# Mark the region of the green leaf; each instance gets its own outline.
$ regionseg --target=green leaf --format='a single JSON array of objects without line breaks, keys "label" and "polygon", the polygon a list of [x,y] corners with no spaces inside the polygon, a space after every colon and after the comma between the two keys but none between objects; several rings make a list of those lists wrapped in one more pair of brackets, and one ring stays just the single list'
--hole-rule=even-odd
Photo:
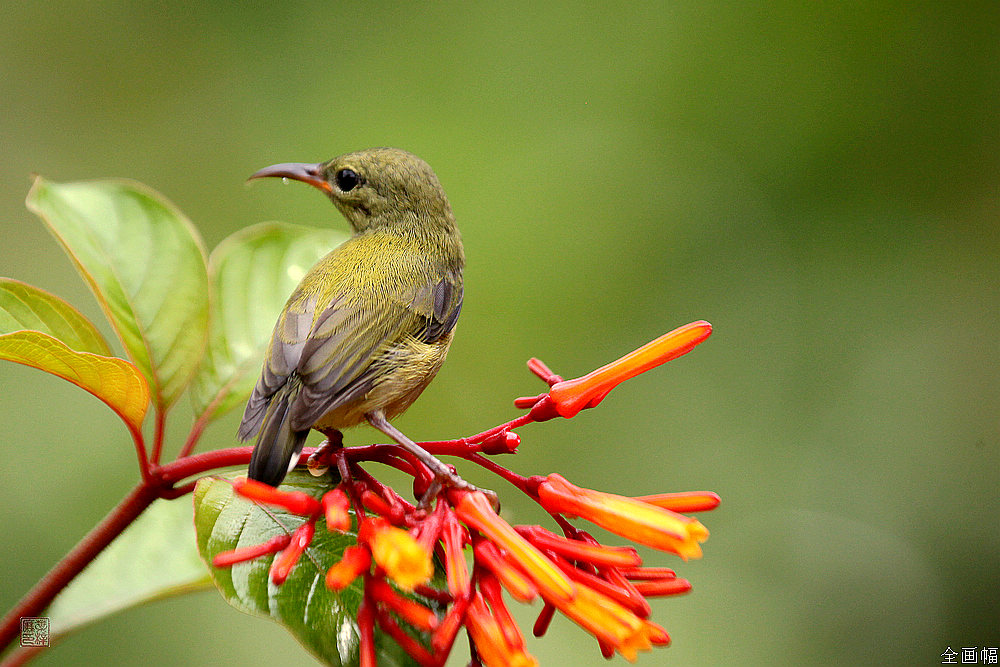
[{"label": "green leaf", "polygon": [[[315,656],[329,665],[358,665],[358,629],[355,621],[362,594],[359,580],[339,594],[331,591],[325,586],[325,572],[341,558],[345,547],[356,542],[355,534],[339,534],[326,531],[322,518],[318,523],[315,537],[283,585],[277,587],[269,581],[269,571],[274,555],[222,568],[210,567],[216,586],[231,605],[242,611],[274,620],[286,627]],[[279,509],[259,506],[235,495],[230,482],[216,477],[200,479],[194,493],[196,531],[199,551],[208,564],[218,553],[262,543],[280,534],[291,534],[305,519]],[[305,472],[293,471],[287,477],[281,489],[303,491],[319,499],[330,487],[329,477],[315,478]],[[378,665],[412,665],[417,663],[389,638],[376,631]]]},{"label": "green leaf", "polygon": [[259,375],[263,357],[275,323],[288,297],[311,266],[346,238],[341,232],[277,223],[266,223],[247,228],[227,238],[213,252],[208,262],[213,306],[207,353],[192,385],[192,398],[197,415],[212,419],[243,403],[249,396]]},{"label": "green leaf", "polygon": [[33,330],[48,334],[60,340],[73,350],[111,356],[111,351],[104,339],[93,324],[70,304],[58,297],[31,285],[10,278],[0,278],[0,334],[21,330]]},{"label": "green leaf", "polygon": [[55,184],[38,176],[27,198],[28,208],[42,218],[70,256],[99,301],[131,359],[149,381],[158,407],[164,410],[174,402],[192,376],[203,353],[207,332],[208,306],[207,274],[201,242],[188,219],[160,194],[137,182],[110,180]]},{"label": "green leaf", "polygon": [[45,613],[51,620],[53,634],[63,635],[84,625],[125,609],[154,600],[204,589],[211,587],[211,578],[197,551],[190,502],[186,498],[169,501],[157,500],[119,536],[62,591]]},{"label": "green leaf", "polygon": [[72,350],[61,341],[47,334],[36,331],[16,331],[11,333],[0,335],[0,359],[12,361],[43,370],[67,380],[86,390],[104,402],[122,418],[135,437],[139,432],[149,404],[150,394],[146,380],[134,365],[123,359]]}]

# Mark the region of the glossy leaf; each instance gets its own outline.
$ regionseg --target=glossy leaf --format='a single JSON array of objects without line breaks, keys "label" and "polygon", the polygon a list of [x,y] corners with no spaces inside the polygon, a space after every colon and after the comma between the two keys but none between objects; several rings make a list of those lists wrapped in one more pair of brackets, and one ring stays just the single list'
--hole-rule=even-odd
[{"label": "glossy leaf", "polygon": [[69,381],[86,390],[104,402],[122,418],[134,435],[140,433],[141,425],[149,405],[150,393],[146,380],[134,365],[123,359],[72,350],[59,340],[47,334],[35,331],[16,331],[11,333],[0,335],[0,359],[13,361],[51,373]]},{"label": "glossy leaf", "polygon": [[[216,585],[227,601],[241,611],[275,620],[287,628],[308,650],[325,663],[333,665],[358,665],[358,634],[356,617],[362,594],[360,579],[339,594],[328,590],[324,581],[327,569],[340,559],[346,546],[355,543],[354,534],[338,534],[327,531],[320,518],[313,542],[306,550],[284,584],[276,586],[270,582],[268,574],[274,555],[222,568],[210,568]],[[200,479],[194,494],[196,531],[199,551],[207,563],[220,552],[262,543],[278,535],[292,533],[305,519],[275,508],[261,507],[234,495],[231,484],[224,479],[213,477]],[[305,472],[292,471],[281,488],[305,492],[319,499],[330,487],[329,477],[315,478]],[[414,665],[413,660],[390,639],[376,632],[379,665]]]},{"label": "glossy leaf", "polygon": [[207,274],[201,242],[188,219],[160,194],[135,181],[109,180],[57,184],[38,177],[27,198],[28,208],[43,218],[92,289],[131,358],[151,383],[154,399],[162,409],[170,406],[190,380],[203,353],[207,332],[208,306]]},{"label": "glossy leaf", "polygon": [[58,297],[41,289],[14,279],[0,278],[0,334],[21,330],[33,330],[48,334],[60,340],[73,350],[111,356],[111,351],[106,342],[93,324],[70,304]]},{"label": "glossy leaf", "polygon": [[260,372],[263,357],[275,323],[288,297],[311,266],[347,237],[340,232],[278,223],[264,223],[243,230],[227,238],[213,251],[209,261],[212,307],[207,353],[192,385],[192,397],[196,414],[214,418],[243,403],[251,392]]},{"label": "glossy leaf", "polygon": [[63,590],[43,615],[50,617],[52,634],[63,635],[84,625],[128,608],[157,599],[209,588],[212,584],[211,578],[197,551],[192,518],[192,505],[186,497],[170,501],[157,500],[120,535]]}]

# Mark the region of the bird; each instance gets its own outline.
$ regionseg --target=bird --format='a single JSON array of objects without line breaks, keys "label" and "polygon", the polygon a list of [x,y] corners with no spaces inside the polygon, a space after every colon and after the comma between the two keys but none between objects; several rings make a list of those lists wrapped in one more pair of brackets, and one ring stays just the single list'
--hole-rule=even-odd
[{"label": "bird", "polygon": [[248,180],[276,177],[304,182],[324,192],[350,224],[353,235],[310,268],[289,298],[277,320],[265,355],[261,375],[248,401],[237,435],[241,442],[256,438],[247,477],[277,487],[296,463],[311,428],[339,441],[340,430],[367,422],[417,457],[433,473],[433,493],[446,486],[475,489],[389,422],[404,412],[431,382],[445,360],[463,304],[464,247],[449,201],[434,171],[424,160],[404,150],[385,147],[351,152],[321,163],[281,163],[256,171]]}]

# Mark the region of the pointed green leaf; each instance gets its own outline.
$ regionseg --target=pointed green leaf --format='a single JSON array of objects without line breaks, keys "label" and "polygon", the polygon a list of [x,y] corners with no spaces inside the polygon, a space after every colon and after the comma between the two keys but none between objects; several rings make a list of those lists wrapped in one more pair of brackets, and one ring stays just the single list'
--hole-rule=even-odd
[{"label": "pointed green leaf", "polygon": [[[325,572],[341,558],[345,547],[356,542],[355,534],[337,534],[326,531],[322,519],[318,523],[314,539],[284,583],[277,587],[269,581],[269,571],[274,555],[222,568],[210,568],[215,584],[228,602],[242,611],[274,620],[286,627],[315,656],[329,665],[357,665],[359,640],[356,617],[362,594],[359,580],[339,594],[331,591],[325,586]],[[220,552],[260,544],[280,534],[290,534],[303,522],[304,518],[270,507],[262,507],[236,496],[228,480],[213,477],[200,479],[194,493],[196,531],[199,551],[208,564]],[[319,499],[330,488],[329,477],[315,478],[304,472],[292,471],[281,488],[303,491]],[[391,640],[376,631],[378,665],[414,665],[414,661]]]},{"label": "pointed green leaf", "polygon": [[27,198],[28,208],[40,216],[63,246],[95,294],[132,360],[149,380],[157,405],[164,409],[170,406],[188,383],[202,356],[207,332],[208,305],[207,274],[201,242],[188,219],[160,194],[141,184],[120,179],[58,184],[37,177]]},{"label": "pointed green leaf", "polygon": [[263,357],[275,323],[288,297],[311,266],[346,238],[341,232],[277,223],[264,223],[243,230],[227,238],[213,251],[208,263],[213,304],[208,349],[192,386],[192,398],[197,415],[214,418],[243,403],[250,394],[259,375]]},{"label": "pointed green leaf", "polygon": [[48,334],[60,340],[73,350],[110,356],[111,352],[106,342],[93,324],[70,304],[58,297],[41,289],[14,279],[0,278],[0,334],[21,330],[33,330]]},{"label": "pointed green leaf", "polygon": [[125,609],[154,600],[204,589],[212,586],[210,576],[197,551],[192,516],[192,506],[186,497],[170,501],[157,500],[119,536],[63,590],[44,614],[50,618],[53,634],[63,635],[84,625]]},{"label": "pointed green leaf", "polygon": [[69,381],[86,390],[104,402],[122,418],[134,435],[140,433],[141,425],[149,405],[150,395],[146,380],[134,365],[123,359],[72,350],[61,341],[47,334],[35,331],[18,331],[0,335],[0,359],[13,361],[51,373]]}]

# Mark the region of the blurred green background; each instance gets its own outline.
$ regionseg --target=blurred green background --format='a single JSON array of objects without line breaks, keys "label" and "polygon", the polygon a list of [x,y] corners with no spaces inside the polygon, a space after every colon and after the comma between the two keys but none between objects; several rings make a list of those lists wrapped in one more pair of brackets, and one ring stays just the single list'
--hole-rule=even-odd
[{"label": "blurred green background", "polygon": [[[210,247],[245,225],[272,219],[347,228],[326,200],[305,186],[243,185],[248,173],[275,162],[319,160],[375,144],[400,146],[423,156],[438,172],[462,227],[468,259],[464,312],[446,369],[399,425],[417,440],[470,434],[516,415],[510,399],[542,389],[523,362],[536,355],[566,377],[581,374],[676,326],[702,317],[715,325],[714,337],[687,356],[620,387],[596,411],[523,429],[521,451],[504,462],[523,474],[559,472],[578,484],[629,494],[704,489],[721,493],[723,506],[701,517],[712,532],[703,560],[686,563],[650,553],[695,583],[692,595],[654,603],[654,616],[675,638],[671,648],[640,656],[639,665],[936,664],[945,648],[1000,645],[1000,344],[1000,5],[993,3],[552,3],[276,3],[263,9],[232,3],[6,3],[0,14],[0,272],[54,291],[102,321],[94,300],[43,226],[22,206],[32,171],[57,181],[125,175],[161,190],[192,218]],[[13,364],[0,365],[0,504],[4,529],[0,604],[6,610],[132,487],[137,474],[127,433],[108,409],[63,381]],[[280,626],[241,615],[211,591],[143,607],[92,626],[41,654],[39,665],[303,664],[311,659]],[[594,641],[563,618],[528,648],[545,665],[604,665]],[[531,505],[495,484],[512,521],[541,521]],[[232,446],[238,414],[210,429],[203,448]],[[184,437],[190,413],[182,400],[171,423],[173,452]],[[366,442],[374,435],[359,429],[348,440]]]}]

